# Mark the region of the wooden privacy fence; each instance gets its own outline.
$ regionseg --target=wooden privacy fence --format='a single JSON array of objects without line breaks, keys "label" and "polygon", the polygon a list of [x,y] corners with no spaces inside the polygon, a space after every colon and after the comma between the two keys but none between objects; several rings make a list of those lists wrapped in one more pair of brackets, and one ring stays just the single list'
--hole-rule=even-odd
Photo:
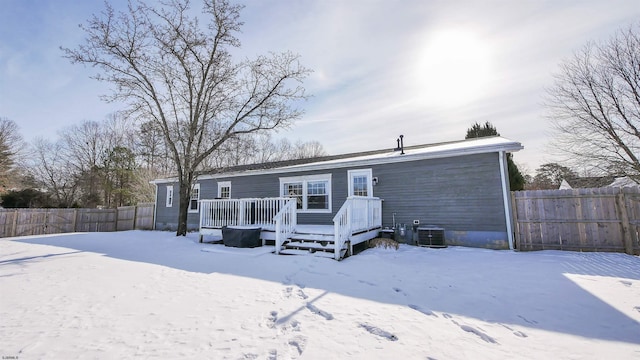
[{"label": "wooden privacy fence", "polygon": [[145,230],[153,229],[154,203],[131,206],[121,207],[114,209],[0,209],[0,237],[7,237],[78,232],[102,232],[132,230],[136,229]]},{"label": "wooden privacy fence", "polygon": [[559,250],[624,252],[628,254],[640,254],[640,246],[638,232],[640,228],[640,192],[638,188],[609,188],[553,190],[520,191],[512,193],[515,241],[517,250],[533,250],[554,249]]}]

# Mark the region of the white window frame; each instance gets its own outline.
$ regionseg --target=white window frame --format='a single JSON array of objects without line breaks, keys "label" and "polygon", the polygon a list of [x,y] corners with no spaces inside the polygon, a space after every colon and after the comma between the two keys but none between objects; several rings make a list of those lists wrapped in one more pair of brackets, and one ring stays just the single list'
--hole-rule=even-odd
[{"label": "white window frame", "polygon": [[172,207],[174,198],[174,192],[173,185],[167,185],[166,188],[166,207]]},{"label": "white window frame", "polygon": [[[201,184],[197,183],[193,185],[189,201],[189,205],[188,212],[191,213],[196,213],[199,211],[199,207],[200,191],[200,185]],[[196,200],[195,205],[196,203],[196,207],[194,210],[192,207],[192,200]],[[194,193],[196,193],[197,191],[197,197],[194,199]]]},{"label": "white window frame", "polygon": [[[217,197],[221,199],[230,199],[231,197],[231,182],[229,181],[224,181],[222,182],[218,182],[217,185]],[[222,197],[222,189],[224,188],[227,187],[229,188],[229,192],[228,197]]]},{"label": "white window frame", "polygon": [[[291,183],[302,183],[302,208],[297,210],[298,213],[332,213],[332,187],[331,174],[321,174],[317,175],[311,175],[280,178],[280,197],[288,197],[288,194],[285,194],[284,189],[284,184]],[[327,209],[308,209],[308,183],[313,182],[317,182],[322,181],[326,182],[326,188],[328,207]]]},{"label": "white window frame", "polygon": [[372,168],[366,169],[348,170],[348,196],[354,196],[354,188],[353,183],[354,177],[359,176],[366,176],[367,180],[367,197],[373,197],[373,185]]}]

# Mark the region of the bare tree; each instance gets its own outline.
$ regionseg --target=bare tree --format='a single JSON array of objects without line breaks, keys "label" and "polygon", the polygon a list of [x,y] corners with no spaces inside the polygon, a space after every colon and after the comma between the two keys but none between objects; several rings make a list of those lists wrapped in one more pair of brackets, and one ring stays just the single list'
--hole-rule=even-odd
[{"label": "bare tree", "polygon": [[0,118],[0,189],[7,187],[10,183],[11,178],[11,174],[15,169],[15,165],[18,158],[23,147],[23,140],[16,123],[8,118]]},{"label": "bare tree", "polygon": [[54,143],[38,137],[33,143],[34,151],[34,155],[31,159],[30,168],[34,179],[44,187],[51,196],[55,203],[54,205],[60,207],[70,207],[76,204],[78,200],[78,188],[77,177],[74,172],[76,170],[67,159],[66,155],[61,142]]},{"label": "bare tree", "polygon": [[168,176],[174,171],[174,167],[169,159],[169,155],[164,136],[160,127],[156,122],[150,121],[146,121],[140,125],[136,142],[136,152],[141,167],[147,170],[151,173],[157,173],[155,175]]},{"label": "bare tree", "polygon": [[606,42],[599,43],[591,42],[562,64],[553,87],[549,89],[546,105],[550,111],[550,116],[555,131],[554,146],[576,164],[583,168],[588,165],[607,173],[613,172],[636,176],[640,175],[640,162],[638,158],[640,142],[640,24],[619,31]]},{"label": "bare tree", "polygon": [[294,158],[313,158],[327,155],[321,143],[317,141],[303,142],[300,141],[295,144]]},{"label": "bare tree", "polygon": [[226,0],[205,0],[201,15],[207,19],[203,25],[198,18],[190,16],[190,2],[186,0],[173,0],[154,8],[141,1],[131,0],[126,12],[115,13],[110,5],[99,15],[94,15],[82,29],[86,32],[86,42],[74,49],[63,48],[65,55],[74,63],[93,65],[101,70],[96,79],[114,84],[116,88],[106,100],[127,102],[131,114],[156,122],[161,128],[172,158],[176,166],[179,183],[179,214],[177,235],[185,235],[187,231],[187,213],[191,190],[198,167],[208,156],[230,139],[242,134],[282,127],[301,116],[301,111],[295,107],[297,101],[305,98],[304,88],[300,84],[310,71],[299,64],[299,56],[287,52],[234,63],[230,53],[231,48],[241,46],[235,35],[243,24],[239,21],[241,6],[231,4]]},{"label": "bare tree", "polygon": [[80,193],[80,201],[83,206],[94,207],[103,203],[103,198],[101,182],[101,175],[99,169],[102,160],[106,155],[109,150],[110,140],[105,131],[103,124],[96,121],[84,121],[79,124],[70,126],[64,129],[60,133],[60,139],[63,149],[63,155],[72,168]]}]

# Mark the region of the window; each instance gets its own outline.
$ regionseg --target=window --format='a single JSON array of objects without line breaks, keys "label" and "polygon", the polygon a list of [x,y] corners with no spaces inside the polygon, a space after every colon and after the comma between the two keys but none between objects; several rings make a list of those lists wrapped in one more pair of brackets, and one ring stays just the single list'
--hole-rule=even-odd
[{"label": "window", "polygon": [[373,197],[372,176],[372,169],[363,169],[361,170],[349,170],[348,173],[349,183],[348,196]]},{"label": "window", "polygon": [[231,197],[231,184],[230,180],[225,182],[218,182],[218,193],[217,197],[221,199],[230,199]]},{"label": "window", "polygon": [[200,184],[194,184],[193,188],[192,188],[190,201],[189,206],[189,212],[198,212],[199,208],[200,189]]},{"label": "window", "polygon": [[328,209],[328,202],[327,183],[324,181],[313,181],[307,183],[307,209]]},{"label": "window", "polygon": [[331,174],[325,174],[321,175],[315,175],[296,177],[280,178],[281,197],[292,197],[296,199],[297,209],[301,212],[331,212]]},{"label": "window", "polygon": [[283,197],[289,197],[296,198],[297,205],[297,209],[302,209],[303,201],[303,182],[292,182],[290,183],[284,183],[283,190]]},{"label": "window", "polygon": [[172,207],[173,201],[173,185],[170,185],[166,187],[166,207]]}]

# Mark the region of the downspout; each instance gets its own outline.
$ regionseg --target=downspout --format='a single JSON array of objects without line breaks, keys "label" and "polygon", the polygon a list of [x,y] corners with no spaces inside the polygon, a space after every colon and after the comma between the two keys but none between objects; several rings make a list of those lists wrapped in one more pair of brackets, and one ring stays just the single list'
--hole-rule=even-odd
[{"label": "downspout", "polygon": [[155,188],[155,196],[154,205],[155,203],[154,210],[153,219],[152,230],[156,230],[157,208],[158,210],[158,184],[154,182]]},{"label": "downspout", "polygon": [[506,156],[505,151],[499,151],[499,160],[501,180],[502,189],[503,197],[505,218],[507,230],[508,240],[510,250],[514,250],[514,243],[512,226],[511,209],[510,195],[509,188],[507,167],[505,162]]}]

